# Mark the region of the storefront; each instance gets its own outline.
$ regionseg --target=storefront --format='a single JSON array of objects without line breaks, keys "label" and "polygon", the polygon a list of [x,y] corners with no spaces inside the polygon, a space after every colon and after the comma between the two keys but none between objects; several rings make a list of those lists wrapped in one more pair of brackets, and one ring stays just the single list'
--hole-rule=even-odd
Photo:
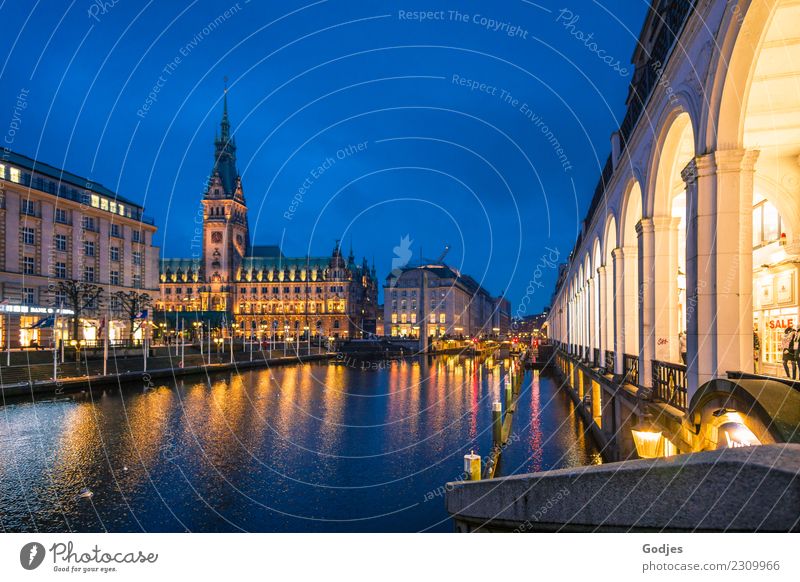
[{"label": "storefront", "polygon": [[2,331],[2,348],[8,348],[10,343],[10,348],[46,347],[51,346],[69,333],[69,319],[74,311],[67,309],[56,309],[51,307],[2,304],[0,308],[0,331]]},{"label": "storefront", "polygon": [[794,263],[780,266],[759,269],[754,276],[754,328],[758,341],[754,338],[754,356],[757,373],[781,377],[785,376],[781,344],[785,331],[789,327],[797,328],[800,322],[797,293],[798,267]]}]

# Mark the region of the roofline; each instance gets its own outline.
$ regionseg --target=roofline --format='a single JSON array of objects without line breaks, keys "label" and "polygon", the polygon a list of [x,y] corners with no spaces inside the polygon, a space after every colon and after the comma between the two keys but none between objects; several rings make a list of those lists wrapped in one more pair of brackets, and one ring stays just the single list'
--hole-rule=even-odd
[{"label": "roofline", "polygon": [[2,156],[2,162],[18,165],[33,172],[41,174],[76,187],[112,198],[117,201],[131,206],[143,211],[143,205],[120,195],[106,187],[100,183],[78,175],[58,167],[40,161],[10,149],[4,149]]}]

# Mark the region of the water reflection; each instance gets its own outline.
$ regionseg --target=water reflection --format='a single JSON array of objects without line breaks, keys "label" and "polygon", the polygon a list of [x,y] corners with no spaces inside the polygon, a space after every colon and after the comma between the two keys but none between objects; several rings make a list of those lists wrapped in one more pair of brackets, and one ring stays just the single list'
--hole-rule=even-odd
[{"label": "water reflection", "polygon": [[[501,398],[510,373],[508,361],[447,356],[383,362],[372,365],[301,365],[181,380],[145,390],[137,385],[95,394],[77,395],[58,402],[11,404],[0,409],[0,526],[7,531],[382,531],[451,530],[442,499],[425,495],[460,474],[463,454],[472,449],[485,454],[491,445],[491,401]],[[572,404],[550,378],[528,373],[523,382],[513,430],[521,439],[506,450],[500,471],[505,474],[587,464],[599,459]],[[77,498],[82,487],[91,487],[94,497]]]}]

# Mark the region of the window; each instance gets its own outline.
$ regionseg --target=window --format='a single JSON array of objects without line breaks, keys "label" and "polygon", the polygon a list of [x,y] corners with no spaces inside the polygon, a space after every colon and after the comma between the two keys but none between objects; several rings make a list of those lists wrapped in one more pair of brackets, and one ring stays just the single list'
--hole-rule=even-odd
[{"label": "window", "polygon": [[392,313],[391,316],[391,323],[397,323],[397,313]]},{"label": "window", "polygon": [[172,293],[172,288],[167,287],[165,290],[165,292],[167,295],[171,295]]},{"label": "window", "polygon": [[301,292],[301,288],[299,287],[295,287],[294,290],[295,294],[299,294]]},{"label": "window", "polygon": [[22,227],[22,233],[23,243],[27,245],[35,245],[35,229],[32,227]]},{"label": "window", "polygon": [[132,255],[133,257],[133,265],[134,265],[138,266],[142,264],[142,261],[141,252],[137,251],[133,251]]},{"label": "window", "polygon": [[323,292],[322,287],[316,287],[316,293],[318,294],[322,294]]},{"label": "window", "polygon": [[758,248],[780,240],[782,227],[781,218],[776,207],[766,199],[762,199],[754,205],[753,212],[753,247]]},{"label": "window", "polygon": [[64,209],[56,208],[54,218],[55,222],[63,224],[68,224],[69,220],[68,211]]},{"label": "window", "polygon": [[279,288],[275,287],[272,290],[273,294],[276,295],[279,293]]},{"label": "window", "polygon": [[67,251],[67,236],[62,234],[55,234],[54,240],[55,250],[64,252]]},{"label": "window", "polygon": [[95,221],[93,217],[85,216],[82,219],[82,224],[84,229],[86,230],[95,231],[96,229],[95,225]]},{"label": "window", "polygon": [[22,298],[23,304],[28,305],[35,305],[35,289],[26,287],[22,289]]},{"label": "window", "polygon": [[417,314],[412,312],[410,315],[410,320],[412,324],[415,324],[417,321]]},{"label": "window", "polygon": [[21,206],[21,213],[25,215],[32,216],[36,216],[35,202],[31,200],[27,199],[23,199]]},{"label": "window", "polygon": [[120,261],[119,257],[120,257],[119,247],[110,247],[110,260],[116,262]]},{"label": "window", "polygon": [[95,257],[95,243],[92,241],[83,241],[84,255],[88,257]]},{"label": "window", "polygon": [[406,323],[408,322],[408,315],[405,313],[401,313],[401,323],[405,324]]},{"label": "window", "polygon": [[93,283],[95,280],[95,271],[93,266],[84,266],[83,279],[84,282]]},{"label": "window", "polygon": [[62,291],[56,291],[54,294],[54,301],[56,306],[59,307],[66,306],[67,302],[66,292]]},{"label": "window", "polygon": [[133,230],[135,231],[132,231],[132,242],[138,243],[143,241],[141,240],[143,240],[141,231],[137,230]]},{"label": "window", "polygon": [[67,275],[67,268],[66,263],[62,262],[55,262],[55,271],[54,273],[56,278],[62,279],[66,279]]},{"label": "window", "polygon": [[114,296],[112,295],[110,299],[110,309],[113,311],[117,311],[115,312],[121,311],[121,304],[119,298],[120,297]]},{"label": "window", "polygon": [[118,271],[110,271],[110,284],[116,286],[120,285],[120,272]]},{"label": "window", "polygon": [[141,275],[138,273],[134,273],[132,279],[132,286],[137,289],[142,288],[142,282]]},{"label": "window", "polygon": [[35,272],[35,261],[33,257],[23,257],[23,274],[29,275],[33,275]]},{"label": "window", "polygon": [[110,234],[112,237],[121,238],[120,229],[120,225],[118,224],[112,224],[111,227]]},{"label": "window", "polygon": [[430,313],[429,318],[429,323],[433,323],[432,324],[436,322],[436,317],[435,313]]},{"label": "window", "polygon": [[439,318],[439,323],[442,324],[446,323],[446,314],[444,313],[440,313]]}]

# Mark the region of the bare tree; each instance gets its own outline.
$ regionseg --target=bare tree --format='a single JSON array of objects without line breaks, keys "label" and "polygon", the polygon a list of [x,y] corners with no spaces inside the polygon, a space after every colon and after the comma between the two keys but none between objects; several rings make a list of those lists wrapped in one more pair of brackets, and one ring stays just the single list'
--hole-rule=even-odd
[{"label": "bare tree", "polygon": [[63,297],[63,304],[55,307],[62,307],[73,311],[70,321],[71,325],[71,338],[78,340],[80,319],[88,312],[93,312],[99,310],[101,306],[103,298],[103,291],[101,287],[97,285],[79,281],[68,280],[64,281],[59,281],[56,290],[57,294]]},{"label": "bare tree", "polygon": [[141,293],[133,290],[131,291],[116,291],[112,296],[119,306],[120,312],[124,314],[128,319],[129,323],[128,339],[132,343],[134,332],[134,325],[136,320],[141,312],[152,307],[152,299],[150,295],[146,293]]}]

